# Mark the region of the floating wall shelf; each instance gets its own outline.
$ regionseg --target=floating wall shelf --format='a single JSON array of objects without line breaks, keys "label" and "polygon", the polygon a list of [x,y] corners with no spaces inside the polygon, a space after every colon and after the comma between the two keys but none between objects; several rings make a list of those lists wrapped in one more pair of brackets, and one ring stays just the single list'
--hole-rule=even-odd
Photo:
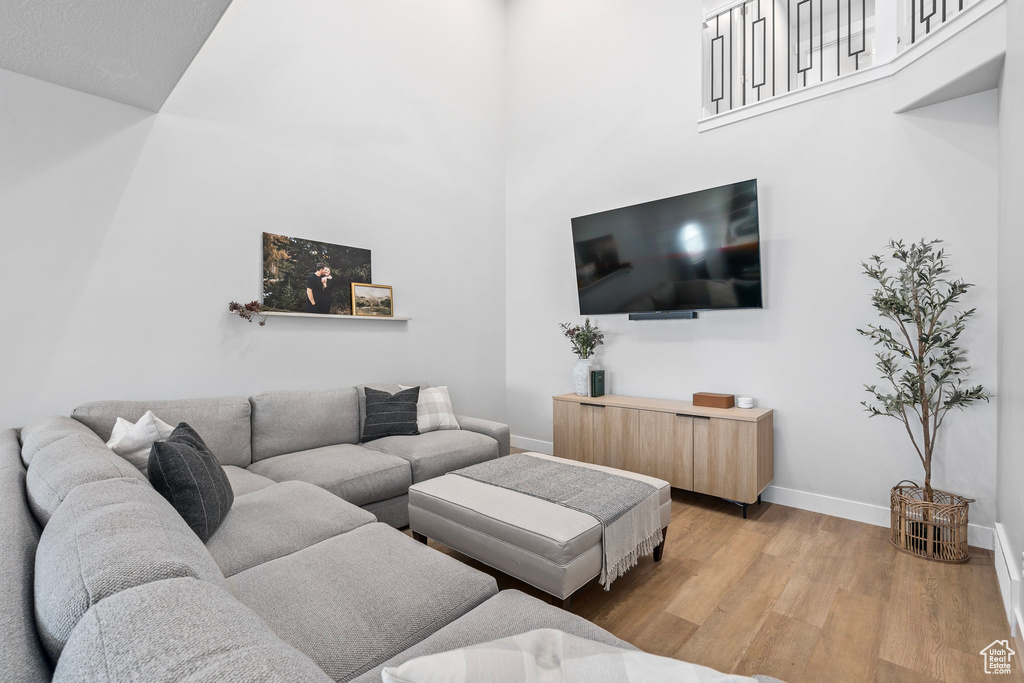
[{"label": "floating wall shelf", "polygon": [[392,317],[374,316],[337,315],[294,312],[284,312],[269,311],[256,314],[257,315],[313,318],[336,319],[341,319],[365,321],[410,321],[411,317],[395,316]]}]

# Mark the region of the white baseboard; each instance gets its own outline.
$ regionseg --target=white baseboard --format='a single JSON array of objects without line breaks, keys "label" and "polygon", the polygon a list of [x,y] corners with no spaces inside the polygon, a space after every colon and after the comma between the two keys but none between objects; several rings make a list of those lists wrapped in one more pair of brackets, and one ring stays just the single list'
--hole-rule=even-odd
[{"label": "white baseboard", "polygon": [[549,455],[553,455],[553,443],[514,435],[511,435],[511,444],[513,447],[522,448],[529,451],[534,451]]},{"label": "white baseboard", "polygon": [[[763,493],[763,500],[779,504],[884,527],[890,526],[890,508],[802,491],[774,486],[769,486]],[[994,546],[994,530],[990,527],[970,524],[968,528],[969,544],[976,547],[992,550]],[[511,435],[511,446],[553,455],[553,443],[519,436]]]},{"label": "white baseboard", "polygon": [[996,522],[994,532],[995,543],[994,554],[994,559],[998,582],[1012,636],[1017,636],[1019,627],[1024,626],[1021,616],[1021,567],[1014,556],[1006,536],[1004,525]]},{"label": "white baseboard", "polygon": [[[769,486],[762,495],[763,500],[779,504],[884,527],[889,527],[891,522],[891,510],[886,507],[819,494],[773,486]],[[990,527],[968,524],[968,540],[970,545],[980,548],[992,550],[994,546],[994,530]]]}]

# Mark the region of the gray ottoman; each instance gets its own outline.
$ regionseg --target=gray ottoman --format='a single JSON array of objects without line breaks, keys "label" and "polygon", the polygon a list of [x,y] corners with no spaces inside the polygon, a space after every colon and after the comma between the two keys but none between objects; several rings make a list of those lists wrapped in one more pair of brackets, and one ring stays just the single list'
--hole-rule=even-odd
[{"label": "gray ottoman", "polygon": [[[414,484],[409,490],[409,524],[415,538],[424,542],[430,538],[552,595],[558,604],[568,607],[569,598],[575,591],[600,574],[602,562],[602,536],[600,522],[589,515],[534,497],[451,474]],[[644,475],[565,459],[570,464],[598,469],[647,482],[658,488],[663,528],[667,528],[671,517],[671,498],[669,482]],[[556,460],[562,459],[538,453],[529,453],[534,456]],[[660,547],[654,558],[660,559]]]}]

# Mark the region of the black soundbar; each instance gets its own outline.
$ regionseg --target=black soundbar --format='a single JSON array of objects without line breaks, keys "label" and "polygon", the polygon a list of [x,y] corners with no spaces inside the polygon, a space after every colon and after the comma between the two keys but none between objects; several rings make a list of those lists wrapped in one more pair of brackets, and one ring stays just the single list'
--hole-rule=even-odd
[{"label": "black soundbar", "polygon": [[698,311],[656,311],[654,312],[638,312],[629,314],[629,320],[645,320],[668,319],[694,319],[698,318]]}]

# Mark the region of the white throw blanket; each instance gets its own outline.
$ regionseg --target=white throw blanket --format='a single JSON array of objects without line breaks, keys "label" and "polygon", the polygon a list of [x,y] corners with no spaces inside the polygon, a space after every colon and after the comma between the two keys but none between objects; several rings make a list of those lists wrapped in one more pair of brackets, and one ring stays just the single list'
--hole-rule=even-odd
[{"label": "white throw blanket", "polygon": [[537,629],[526,633],[465,648],[416,658],[396,667],[387,667],[381,672],[384,683],[704,683],[755,683],[756,679],[726,674],[704,667],[635,650],[628,650],[585,639],[554,629]]},{"label": "white throw blanket", "polygon": [[612,582],[638,563],[640,558],[650,554],[663,542],[664,538],[661,522],[660,504],[658,490],[655,491],[614,521],[603,527],[604,558],[599,583],[608,591]]}]

